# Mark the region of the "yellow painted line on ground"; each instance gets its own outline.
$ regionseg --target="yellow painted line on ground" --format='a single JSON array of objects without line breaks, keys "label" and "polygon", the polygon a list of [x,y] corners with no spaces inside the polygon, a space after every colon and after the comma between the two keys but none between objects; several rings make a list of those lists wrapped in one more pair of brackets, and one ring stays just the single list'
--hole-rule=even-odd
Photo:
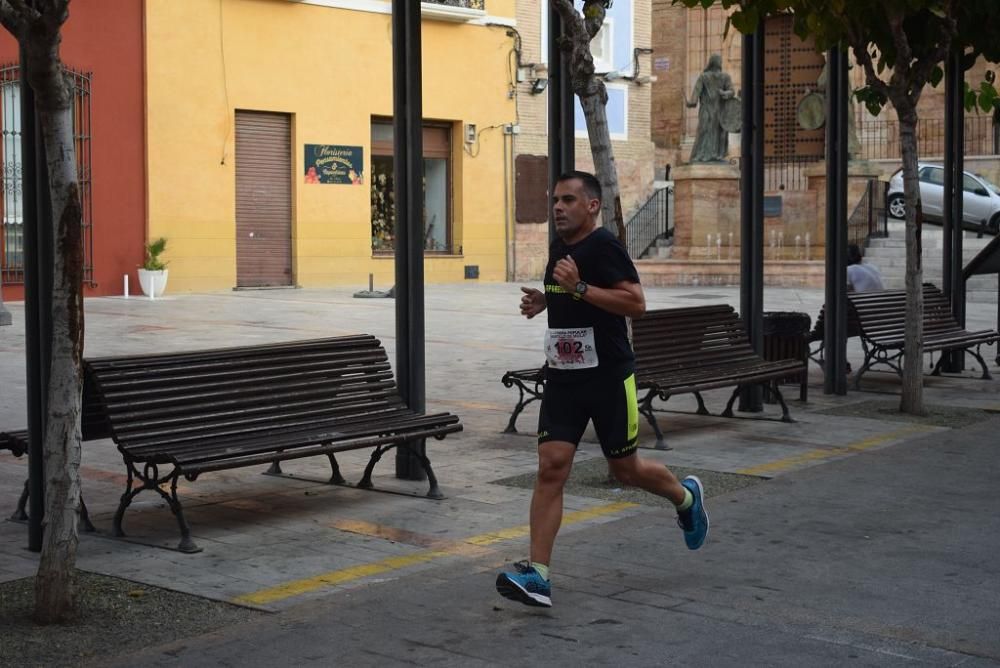
[{"label": "yellow painted line on ground", "polygon": [[[469,556],[471,546],[483,547],[507,540],[529,535],[529,527],[525,525],[464,539],[460,541],[440,541],[440,549],[425,550],[408,555],[392,557],[368,564],[359,565],[289,582],[235,598],[234,602],[239,604],[266,605],[328,587],[345,584],[357,580],[394,571],[449,556]],[[617,513],[639,505],[625,502],[605,505],[564,514],[563,526]],[[388,538],[393,535],[412,538],[415,534],[378,525],[353,521],[344,525],[353,533],[372,532],[368,535]]]},{"label": "yellow painted line on ground", "polygon": [[836,457],[853,452],[861,452],[907,436],[933,431],[935,428],[920,425],[907,427],[867,438],[845,446],[833,446],[826,448],[811,450],[785,458],[737,471],[737,473],[747,475],[767,475],[787,471],[808,463]]},{"label": "yellow painted line on ground", "polygon": [[[635,507],[639,504],[620,502],[567,513],[563,515],[562,526],[568,525],[590,520],[599,517],[617,513],[623,510]],[[489,533],[464,539],[464,542],[480,546],[485,546],[512,539],[524,537],[530,534],[529,524],[520,526]]]}]

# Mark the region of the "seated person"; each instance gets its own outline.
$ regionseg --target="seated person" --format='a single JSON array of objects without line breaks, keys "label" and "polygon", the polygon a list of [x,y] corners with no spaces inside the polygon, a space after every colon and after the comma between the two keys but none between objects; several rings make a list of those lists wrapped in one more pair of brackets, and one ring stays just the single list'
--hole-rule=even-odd
[{"label": "seated person", "polygon": [[863,292],[884,290],[881,274],[876,266],[863,263],[861,250],[857,244],[849,244],[848,249],[848,264],[847,268],[848,290],[854,292]]}]

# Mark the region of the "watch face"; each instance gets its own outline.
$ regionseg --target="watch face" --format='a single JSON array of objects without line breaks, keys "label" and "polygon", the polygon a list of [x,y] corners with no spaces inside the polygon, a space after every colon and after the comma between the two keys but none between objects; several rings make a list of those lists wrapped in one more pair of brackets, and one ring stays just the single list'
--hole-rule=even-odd
[{"label": "watch face", "polygon": [[586,292],[588,287],[586,282],[581,281],[576,284],[576,292],[581,295]]}]

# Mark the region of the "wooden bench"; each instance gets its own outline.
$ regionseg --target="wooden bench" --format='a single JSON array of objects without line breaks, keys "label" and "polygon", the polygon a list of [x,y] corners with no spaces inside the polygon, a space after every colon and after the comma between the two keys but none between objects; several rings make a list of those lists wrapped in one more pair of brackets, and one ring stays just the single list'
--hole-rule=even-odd
[{"label": "wooden bench", "polygon": [[[898,362],[905,353],[905,334],[906,290],[886,290],[873,292],[848,293],[847,298],[858,324],[865,360],[855,377],[855,389],[859,389],[861,376],[874,366],[883,365],[890,367],[902,377],[902,370]],[[924,303],[922,344],[925,353],[942,353],[931,374],[939,376],[947,352],[964,352],[970,354],[979,362],[983,372],[982,379],[992,378],[980,351],[979,347],[1000,341],[1000,334],[993,330],[966,331],[954,318],[948,298],[933,284],[923,284]]]},{"label": "wooden bench", "polygon": [[[806,364],[801,360],[766,361],[751,348],[742,320],[730,305],[712,305],[647,311],[644,317],[632,323],[637,389],[644,393],[639,402],[639,409],[654,430],[657,449],[668,449],[653,413],[653,401],[657,399],[664,401],[677,394],[693,394],[698,402],[697,414],[710,415],[701,396],[702,391],[725,387],[736,387],[721,416],[732,417],[732,407],[741,389],[755,384],[768,385],[782,407],[782,421],[792,422],[788,408],[778,388],[781,379],[803,372]],[[508,371],[501,379],[506,387],[518,386],[520,395],[505,432],[516,432],[515,420],[525,406],[544,395],[544,368]]]},{"label": "wooden bench", "polygon": [[[398,394],[385,350],[374,336],[358,336],[169,354],[85,359],[85,415],[90,414],[91,429],[84,428],[84,438],[112,437],[123,457],[127,470],[127,485],[114,517],[114,534],[124,536],[122,525],[125,511],[140,491],[154,490],[168,503],[181,529],[180,551],[197,552],[176,490],[181,477],[192,482],[203,473],[271,463],[270,473],[280,473],[280,461],[319,455],[327,456],[332,467],[331,484],[345,484],[334,453],[374,447],[358,487],[372,488],[372,470],[385,452],[397,446],[408,447],[429,437],[441,438],[463,429],[457,416],[448,413],[418,414],[408,408]],[[430,498],[442,497],[428,457],[412,449],[428,477]],[[7,432],[3,441],[16,453],[26,450],[26,436]]]}]

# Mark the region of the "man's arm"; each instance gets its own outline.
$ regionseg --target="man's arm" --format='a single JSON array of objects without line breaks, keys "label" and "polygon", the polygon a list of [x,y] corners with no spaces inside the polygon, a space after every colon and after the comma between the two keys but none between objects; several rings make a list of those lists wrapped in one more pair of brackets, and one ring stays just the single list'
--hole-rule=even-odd
[{"label": "man's arm", "polygon": [[588,284],[588,289],[582,297],[584,301],[616,315],[637,319],[642,317],[646,310],[643,290],[640,284],[629,281],[622,281],[609,288],[601,288]]},{"label": "man's arm", "polygon": [[[581,298],[586,302],[613,314],[637,319],[643,316],[646,309],[643,290],[640,284],[627,280],[623,280],[614,284],[609,288],[603,288],[588,284],[587,290]],[[575,293],[577,284],[580,280],[579,270],[572,257],[568,256],[557,262],[553,270],[553,276],[563,289],[570,293]]]}]

